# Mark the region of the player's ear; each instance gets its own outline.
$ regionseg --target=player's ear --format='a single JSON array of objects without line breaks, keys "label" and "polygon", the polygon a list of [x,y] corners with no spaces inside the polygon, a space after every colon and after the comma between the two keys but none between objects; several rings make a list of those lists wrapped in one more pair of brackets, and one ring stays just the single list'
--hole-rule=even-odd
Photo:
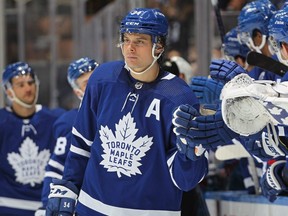
[{"label": "player's ear", "polygon": [[83,96],[83,92],[79,89],[75,89],[77,88],[73,89],[74,92],[78,98],[84,97]]},{"label": "player's ear", "polygon": [[9,89],[4,90],[6,91],[6,94],[7,96],[12,98],[13,97],[13,93],[12,93],[11,89],[7,88]]},{"label": "player's ear", "polygon": [[158,54],[162,52],[163,52],[164,48],[161,44],[157,44],[155,49],[155,53]]}]

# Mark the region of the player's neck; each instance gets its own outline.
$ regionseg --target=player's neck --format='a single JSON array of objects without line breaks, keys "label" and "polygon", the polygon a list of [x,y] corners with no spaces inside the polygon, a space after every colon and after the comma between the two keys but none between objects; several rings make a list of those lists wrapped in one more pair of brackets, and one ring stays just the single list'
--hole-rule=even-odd
[{"label": "player's neck", "polygon": [[35,113],[36,107],[34,106],[30,107],[32,108],[27,108],[20,105],[15,102],[12,103],[12,108],[13,110],[18,116],[23,117],[27,117],[31,116]]},{"label": "player's neck", "polygon": [[130,73],[133,78],[140,81],[150,83],[148,82],[153,82],[158,77],[159,71],[160,69],[158,64],[156,62],[149,70],[142,74],[140,74]]}]

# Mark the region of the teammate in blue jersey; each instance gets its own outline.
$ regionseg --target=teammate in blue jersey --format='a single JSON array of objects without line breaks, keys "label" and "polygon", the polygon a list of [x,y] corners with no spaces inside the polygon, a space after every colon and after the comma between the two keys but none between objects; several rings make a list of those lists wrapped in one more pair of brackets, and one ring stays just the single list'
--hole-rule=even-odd
[{"label": "teammate in blue jersey", "polygon": [[238,17],[237,18],[238,22],[237,24],[238,36],[240,43],[245,44],[252,50],[263,54],[267,56],[271,56],[271,51],[269,48],[268,38],[269,36],[268,26],[269,24],[269,20],[276,11],[276,8],[269,0],[265,1],[261,0],[257,0],[248,3],[242,8]]},{"label": "teammate in blue jersey", "polygon": [[[35,214],[35,216],[44,216],[50,190],[50,184],[53,178],[61,179],[62,177],[67,154],[69,150],[71,142],[72,129],[74,121],[78,112],[78,108],[75,108],[68,111],[59,117],[55,123],[53,129],[55,138],[58,139],[53,153],[47,165],[45,175],[42,193],[42,201],[43,205]],[[93,71],[99,64],[95,60],[88,57],[84,57],[74,61],[69,65],[67,73],[67,79],[73,91],[80,101],[82,100],[86,87],[88,80],[91,75]]]},{"label": "teammate in blue jersey", "polygon": [[4,70],[2,76],[2,85],[9,100],[10,98],[10,105],[0,109],[0,143],[1,147],[0,168],[0,182],[1,186],[0,195],[0,215],[4,216],[15,215],[32,216],[37,208],[41,207],[41,194],[43,183],[45,167],[55,146],[56,141],[52,135],[52,125],[60,114],[65,111],[60,109],[56,112],[36,103],[38,98],[39,82],[36,75],[30,66],[24,62],[17,62],[7,66]]},{"label": "teammate in blue jersey", "polygon": [[[278,140],[280,150],[279,148],[274,148],[279,150],[275,152],[282,156],[272,157],[264,151],[264,156],[269,156],[276,161],[269,166],[267,170],[264,174],[261,180],[261,188],[265,196],[272,202],[277,199],[278,196],[285,194],[287,197],[288,187],[288,148],[288,142],[287,133],[279,133],[278,137],[274,138],[276,144]],[[286,5],[284,5],[283,8],[277,11],[270,20],[269,30],[270,34],[270,38],[269,38],[271,45],[273,48],[278,60],[283,64],[288,65],[288,45],[287,47],[288,39],[288,29],[286,24],[288,20],[288,9]],[[287,83],[288,77],[286,73],[281,79],[285,87],[287,87],[282,90],[288,91]],[[287,124],[280,127],[286,128],[280,131],[287,131]],[[288,116],[284,116],[285,119]]]},{"label": "teammate in blue jersey", "polygon": [[[181,104],[186,103],[198,109],[200,105],[188,86],[184,81],[172,74],[164,71],[159,67],[161,56],[165,48],[168,25],[166,18],[159,9],[137,8],[129,12],[122,20],[120,28],[120,45],[125,61],[116,61],[100,64],[90,78],[72,130],[72,142],[66,161],[62,180],[53,180],[45,215],[61,214],[72,215],[75,211],[79,216],[94,215],[142,215],[159,216],[180,215],[182,192],[192,189],[203,179],[207,172],[208,166],[206,152],[189,148],[173,131],[172,119],[175,108]],[[76,199],[77,203],[74,211]]]},{"label": "teammate in blue jersey", "polygon": [[[249,47],[251,51],[255,51],[263,54],[270,57],[274,54],[273,50],[268,40],[269,36],[269,24],[271,17],[275,14],[277,10],[275,6],[268,0],[258,0],[247,3],[242,9],[238,17],[238,23],[237,27],[239,42]],[[254,67],[249,70],[249,76],[257,80],[276,80],[280,77],[269,71],[264,70],[258,67]]]}]

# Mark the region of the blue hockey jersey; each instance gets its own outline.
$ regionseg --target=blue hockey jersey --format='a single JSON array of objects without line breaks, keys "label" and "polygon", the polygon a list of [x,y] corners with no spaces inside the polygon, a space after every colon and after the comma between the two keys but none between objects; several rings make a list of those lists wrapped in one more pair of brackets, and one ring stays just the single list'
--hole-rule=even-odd
[{"label": "blue hockey jersey", "polygon": [[78,109],[71,109],[63,114],[58,118],[54,124],[53,128],[54,136],[56,140],[56,145],[53,153],[50,159],[46,168],[45,176],[44,181],[42,193],[42,199],[43,207],[46,207],[48,199],[48,196],[50,192],[50,184],[53,178],[61,179],[62,177],[67,154],[70,148],[72,131],[73,124],[77,114]]},{"label": "blue hockey jersey", "polygon": [[52,135],[52,126],[54,122],[64,110],[51,110],[40,105],[36,105],[36,111],[32,117],[28,118],[21,118],[13,113],[10,107],[0,109],[0,144],[1,148],[0,155],[0,183],[1,187],[0,194],[0,215],[9,215],[34,216],[34,211],[41,206],[41,193],[45,169],[45,167],[54,148],[55,141]]},{"label": "blue hockey jersey", "polygon": [[78,199],[76,210],[79,215],[104,215],[131,216],[140,215],[161,216],[180,215],[180,207],[182,195],[182,190],[188,191],[200,182],[207,173],[208,167],[208,160],[204,156],[196,161],[189,160],[182,154],[178,153],[176,145],[176,136],[173,132],[172,118],[173,112],[180,104],[190,104],[199,109],[198,101],[190,88],[183,80],[168,72],[160,71],[156,80],[150,83],[143,83],[132,78],[129,72],[125,69],[123,60],[101,64],[90,77],[83,100],[74,124],[71,147],[66,160],[63,178],[72,182],[81,189]]}]

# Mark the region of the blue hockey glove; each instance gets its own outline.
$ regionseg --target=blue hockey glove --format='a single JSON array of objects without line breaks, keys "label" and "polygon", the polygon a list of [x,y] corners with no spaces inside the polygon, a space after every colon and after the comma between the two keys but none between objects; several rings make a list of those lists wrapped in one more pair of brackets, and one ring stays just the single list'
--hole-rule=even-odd
[{"label": "blue hockey glove", "polygon": [[[222,117],[221,110],[218,110],[215,114],[206,116],[200,116],[194,115],[196,116],[191,115],[190,120],[183,121],[179,116],[177,119],[177,114],[174,122],[177,124],[183,126],[174,128],[174,132],[189,137],[193,142],[196,145],[202,144],[203,148],[215,150],[219,146],[224,145],[232,143],[232,139],[239,137],[239,134],[234,132],[226,126],[224,122]],[[181,116],[188,115],[184,110],[180,110],[182,111],[178,116],[181,114]]]},{"label": "blue hockey glove", "polygon": [[280,160],[275,162],[267,169],[265,173],[260,180],[260,184],[262,192],[263,195],[268,198],[270,202],[274,202],[279,194],[279,193],[284,192],[288,192],[288,187],[284,183],[282,177],[282,173],[284,166],[285,168],[286,160]]},{"label": "blue hockey glove", "polygon": [[240,137],[238,133],[236,133],[226,126],[222,117],[222,115],[221,110],[217,110],[215,114],[206,116],[200,116],[195,118],[191,123],[191,127],[189,131],[189,137],[193,137],[193,141],[196,143],[201,143],[205,149],[214,149],[222,145],[230,144],[232,143],[232,139]]},{"label": "blue hockey glove", "polygon": [[181,135],[184,137],[186,137],[191,126],[190,124],[193,118],[200,115],[198,111],[193,107],[187,104],[188,105],[181,105],[174,111],[173,116],[172,123],[175,125],[174,132],[176,135]]},{"label": "blue hockey glove", "polygon": [[46,214],[46,210],[42,207],[38,209],[37,209],[34,215],[35,216],[45,216]]},{"label": "blue hockey glove", "polygon": [[74,213],[75,206],[77,197],[78,197],[78,190],[76,186],[72,183],[68,181],[64,180],[57,179],[53,179],[53,183],[51,185],[51,191],[48,197],[48,201],[46,209],[46,216],[52,216],[56,215],[67,216],[72,216]]},{"label": "blue hockey glove", "polygon": [[271,138],[269,140],[268,134],[264,131],[258,139],[245,138],[244,142],[244,146],[247,151],[258,158],[263,161],[267,161],[280,156],[285,156],[285,152],[281,149],[283,149],[281,144],[276,144],[275,140]]},{"label": "blue hockey glove", "polygon": [[199,146],[195,146],[191,139],[187,138],[189,137],[180,136],[182,135],[177,135],[177,140],[176,144],[179,152],[184,155],[191,160],[195,161],[199,159],[204,152],[206,151],[201,145]]},{"label": "blue hockey glove", "polygon": [[191,83],[190,86],[192,90],[198,99],[201,104],[214,104],[220,97],[221,91],[224,85],[220,82],[218,82],[210,78],[206,77],[196,76],[191,79]]},{"label": "blue hockey glove", "polygon": [[[196,115],[199,115],[198,111],[189,105],[181,105],[174,111],[173,115],[173,119],[172,121],[174,125],[175,126],[174,131],[177,136],[177,140],[176,143],[178,150],[181,154],[183,154],[188,158],[195,161],[196,160],[200,158],[202,154],[206,151],[200,144],[196,146],[190,138],[185,135],[187,130],[189,130],[190,126],[189,125],[190,120]],[[177,133],[177,127],[181,127],[181,131],[185,131],[184,134]]]},{"label": "blue hockey glove", "polygon": [[222,59],[224,60],[213,60],[210,65],[210,74],[211,78],[217,81],[221,82],[225,84],[236,76],[242,73],[247,73],[247,71],[235,62],[233,61],[226,60]]}]

